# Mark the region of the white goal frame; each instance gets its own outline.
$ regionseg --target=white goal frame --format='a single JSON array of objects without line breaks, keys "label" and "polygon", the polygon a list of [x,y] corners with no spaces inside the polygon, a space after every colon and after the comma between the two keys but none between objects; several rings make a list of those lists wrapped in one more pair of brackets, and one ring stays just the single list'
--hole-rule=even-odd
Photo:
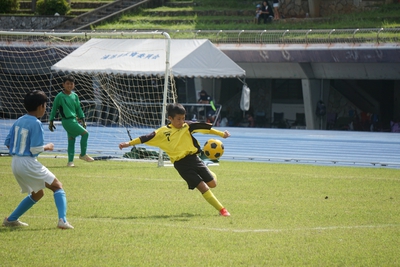
[{"label": "white goal frame", "polygon": [[[18,45],[23,46],[28,43],[33,46],[35,46],[35,39],[38,38],[43,41],[48,45],[51,45],[51,40],[64,39],[73,40],[77,38],[84,40],[88,40],[92,38],[111,38],[109,39],[130,38],[134,39],[137,38],[164,38],[166,41],[165,53],[166,59],[165,63],[164,84],[162,100],[161,119],[160,123],[157,128],[166,124],[166,108],[168,100],[168,91],[171,83],[170,79],[171,75],[170,62],[170,52],[171,38],[167,32],[139,32],[135,31],[129,32],[53,32],[27,32],[5,31],[0,31],[0,53],[3,47],[10,45]],[[158,166],[164,166],[163,152],[159,149]],[[4,140],[8,132],[0,128],[1,132],[0,137],[0,142],[4,143]],[[4,101],[0,100],[0,111],[1,111],[2,104],[8,105]],[[5,90],[1,88],[2,87],[6,89],[7,85],[0,86],[0,91],[1,90]],[[8,85],[9,89],[12,90],[12,85]],[[53,73],[55,72],[49,69],[49,73]],[[14,63],[6,63],[11,65]],[[17,100],[21,103],[21,99]],[[19,98],[23,95],[21,94]]]}]

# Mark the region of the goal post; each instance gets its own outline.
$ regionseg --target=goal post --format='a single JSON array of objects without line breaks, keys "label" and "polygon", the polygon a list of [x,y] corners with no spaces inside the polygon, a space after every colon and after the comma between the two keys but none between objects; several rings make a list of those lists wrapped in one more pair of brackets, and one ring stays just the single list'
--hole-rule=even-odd
[{"label": "goal post", "polygon": [[[0,142],[3,144],[9,128],[17,118],[26,113],[22,104],[24,95],[31,89],[41,89],[49,96],[48,111],[42,119],[45,131],[45,140],[54,143],[56,153],[67,153],[67,134],[58,122],[54,133],[48,131],[47,126],[48,118],[54,97],[62,90],[62,77],[67,74],[72,74],[75,78],[75,91],[79,96],[86,118],[89,134],[88,153],[93,155],[121,157],[127,151],[119,151],[118,146],[119,142],[127,141],[130,135],[134,137],[146,134],[166,123],[166,107],[168,103],[173,103],[177,100],[175,83],[170,70],[170,36],[165,32],[141,32],[117,33],[95,32],[88,33],[0,32],[0,107]],[[87,42],[96,39],[122,40],[135,39],[147,39],[145,48],[140,51],[135,51],[143,56],[160,55],[165,59],[162,72],[154,73],[150,72],[142,73],[123,72],[106,68],[102,71],[76,71],[72,69],[56,69],[52,67],[76,51]],[[138,146],[135,152],[144,152],[129,155],[138,158],[157,160],[159,166],[163,166],[163,152],[156,149]],[[102,47],[110,57],[122,57],[131,51],[117,45]],[[146,69],[159,68],[158,64],[151,60],[145,61],[137,60],[137,64]],[[152,40],[159,39],[166,41],[164,46],[154,46]],[[89,64],[93,62],[88,61],[82,64]],[[75,152],[79,152],[78,144]],[[4,146],[1,151],[7,150]],[[148,154],[144,149],[149,150]]]}]

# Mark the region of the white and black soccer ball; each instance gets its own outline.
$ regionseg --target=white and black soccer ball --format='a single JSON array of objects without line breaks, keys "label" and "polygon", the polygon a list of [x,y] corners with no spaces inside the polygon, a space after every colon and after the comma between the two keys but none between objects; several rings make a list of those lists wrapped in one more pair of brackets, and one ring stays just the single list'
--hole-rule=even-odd
[{"label": "white and black soccer ball", "polygon": [[210,139],[204,144],[203,151],[205,156],[212,160],[216,160],[220,158],[223,155],[224,151],[224,146],[222,142],[220,140],[216,139]]}]

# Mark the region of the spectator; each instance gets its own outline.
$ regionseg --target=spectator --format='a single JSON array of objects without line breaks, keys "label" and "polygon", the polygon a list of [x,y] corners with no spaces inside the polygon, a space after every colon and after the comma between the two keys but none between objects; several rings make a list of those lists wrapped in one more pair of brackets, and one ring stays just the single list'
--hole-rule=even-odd
[{"label": "spectator", "polygon": [[220,122],[220,125],[218,126],[223,127],[227,127],[228,125],[228,121],[227,117],[223,117]]},{"label": "spectator", "polygon": [[279,0],[273,0],[274,15],[274,19],[272,19],[276,21],[280,19],[280,16],[278,8],[279,8]]},{"label": "spectator", "polygon": [[255,23],[258,23],[259,17],[261,13],[261,5],[259,4],[257,4],[256,8]]},{"label": "spectator", "polygon": [[272,10],[269,7],[267,3],[267,1],[264,1],[261,7],[261,11],[258,20],[258,24],[259,24],[261,19],[263,19],[264,24],[266,24],[269,18],[272,14]]},{"label": "spectator", "polygon": [[219,127],[227,127],[228,125],[228,119],[226,115],[226,112],[221,112],[221,115],[217,121],[216,126]]},{"label": "spectator", "polygon": [[248,127],[255,127],[255,121],[253,115],[249,113],[247,113],[246,116],[248,124]]},{"label": "spectator", "polygon": [[398,120],[392,121],[390,122],[391,128],[391,132],[400,132],[400,119],[396,119]]},{"label": "spectator", "polygon": [[205,114],[201,114],[204,115],[206,118],[207,122],[213,123],[215,119],[215,115],[216,107],[215,109],[213,98],[207,94],[208,93],[204,90],[202,90],[199,94],[199,98],[198,103],[203,104],[210,104],[210,106],[206,106],[205,109]]}]

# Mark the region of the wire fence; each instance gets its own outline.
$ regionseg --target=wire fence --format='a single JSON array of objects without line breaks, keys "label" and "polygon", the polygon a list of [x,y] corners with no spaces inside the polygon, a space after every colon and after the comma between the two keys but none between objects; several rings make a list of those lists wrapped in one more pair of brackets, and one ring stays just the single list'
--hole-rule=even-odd
[{"label": "wire fence", "polygon": [[[268,44],[302,44],[337,43],[398,43],[400,40],[400,28],[393,28],[387,29],[381,28],[379,29],[351,29],[307,30],[270,30],[256,31],[252,30],[247,31],[243,30],[239,31],[200,31],[190,32],[193,38],[204,38],[208,39],[214,43],[225,43]],[[177,32],[170,32],[171,38],[179,38],[186,35],[183,31]]]},{"label": "wire fence", "polygon": [[[400,28],[372,28],[370,29],[344,29],[290,30],[265,30],[261,31],[251,30],[221,30],[217,31],[207,30],[167,31],[172,39],[207,39],[216,44],[315,44],[322,44],[343,43],[347,44],[368,43],[378,44],[387,43],[395,44],[400,42]],[[93,37],[100,38],[163,38],[160,31],[154,31],[154,35],[141,36],[139,31],[91,31],[69,32],[55,31],[43,32],[28,32],[0,31],[0,40],[8,42],[17,41],[21,41],[21,36],[25,36],[22,39],[28,42],[42,40],[47,41],[49,37],[55,37],[59,39],[65,39],[68,41],[87,40]]]}]

